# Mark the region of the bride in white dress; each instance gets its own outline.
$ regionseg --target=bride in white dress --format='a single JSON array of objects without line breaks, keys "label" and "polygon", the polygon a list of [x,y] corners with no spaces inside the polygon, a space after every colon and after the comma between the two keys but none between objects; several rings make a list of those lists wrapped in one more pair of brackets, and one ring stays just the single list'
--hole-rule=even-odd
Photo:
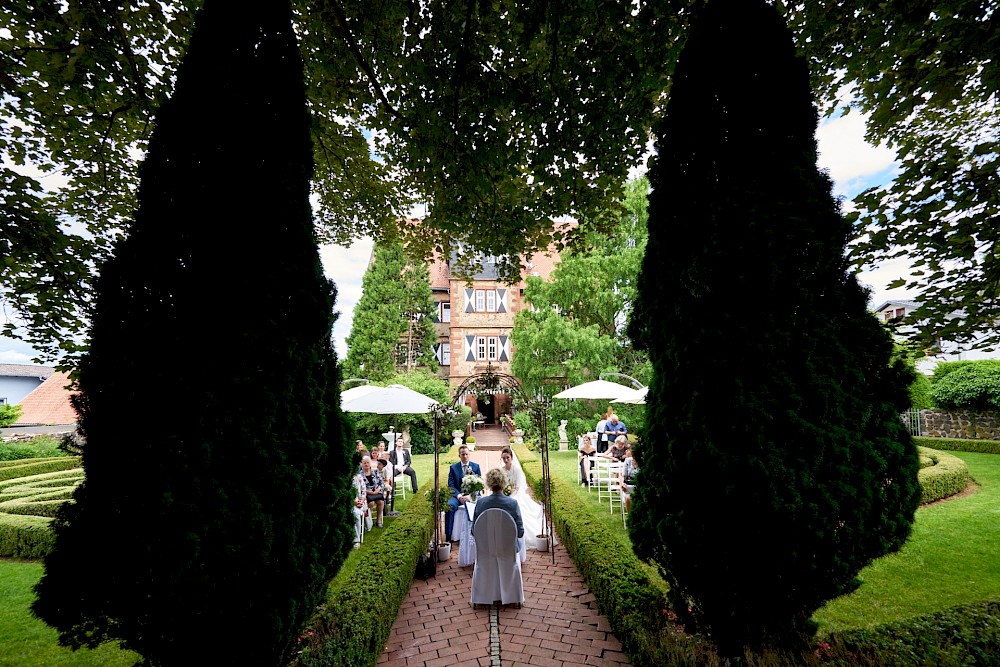
[{"label": "bride in white dress", "polygon": [[[519,462],[509,447],[505,447],[501,452],[502,469],[506,474],[512,490],[509,495],[517,501],[521,515],[524,529],[524,544],[526,549],[545,550],[544,541],[537,538],[542,533],[543,517],[543,507],[528,495],[526,479]],[[552,543],[556,544],[555,535],[551,535]],[[522,554],[522,561],[526,555]]]}]

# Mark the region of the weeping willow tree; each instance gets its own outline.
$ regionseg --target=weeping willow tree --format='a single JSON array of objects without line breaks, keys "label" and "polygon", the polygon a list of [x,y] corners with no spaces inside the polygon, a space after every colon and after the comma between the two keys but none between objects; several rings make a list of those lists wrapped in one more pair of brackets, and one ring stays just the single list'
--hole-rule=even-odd
[{"label": "weeping willow tree", "polygon": [[858,571],[875,558],[898,549],[908,536],[919,499],[916,450],[897,414],[907,406],[908,371],[900,364],[891,364],[892,340],[866,309],[867,295],[849,271],[844,252],[851,231],[831,193],[831,180],[816,168],[816,117],[805,62],[796,56],[790,33],[774,9],[761,0],[711,0],[698,14],[678,63],[666,116],[659,130],[649,209],[649,237],[630,334],[649,354],[655,372],[648,399],[648,432],[638,456],[655,454],[656,467],[641,471],[629,531],[638,555],[658,564],[670,586],[673,607],[689,628],[709,633],[726,655],[740,656],[747,647],[803,646],[815,631],[810,615],[826,601],[859,587]]}]

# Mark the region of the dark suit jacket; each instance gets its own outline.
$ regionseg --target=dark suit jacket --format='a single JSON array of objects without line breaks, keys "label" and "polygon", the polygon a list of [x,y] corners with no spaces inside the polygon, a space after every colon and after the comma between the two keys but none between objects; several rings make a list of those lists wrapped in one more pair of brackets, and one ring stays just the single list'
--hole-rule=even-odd
[{"label": "dark suit jacket", "polygon": [[[462,463],[459,461],[451,466],[449,470],[448,481],[448,485],[452,490],[455,497],[462,495],[461,489],[462,481],[464,475]],[[469,463],[472,473],[477,475],[481,475],[481,470],[479,464],[471,461]]]},{"label": "dark suit jacket", "polygon": [[513,498],[506,496],[501,492],[485,496],[479,499],[475,505],[475,511],[473,519],[473,527],[483,512],[492,508],[498,508],[503,510],[510,514],[514,520],[517,528],[517,537],[523,537],[524,531],[522,520],[517,501]]},{"label": "dark suit jacket", "polygon": [[[409,467],[411,466],[411,460],[410,451],[407,449],[402,449],[403,457],[402,463]],[[394,466],[398,463],[398,459],[397,455],[400,450],[398,449],[394,449],[389,453],[390,463],[394,465]]]}]

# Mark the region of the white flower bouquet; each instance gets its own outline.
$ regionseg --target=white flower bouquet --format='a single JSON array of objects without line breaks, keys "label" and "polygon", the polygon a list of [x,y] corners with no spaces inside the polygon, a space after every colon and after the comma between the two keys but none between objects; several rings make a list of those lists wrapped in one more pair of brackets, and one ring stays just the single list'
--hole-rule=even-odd
[{"label": "white flower bouquet", "polygon": [[468,474],[463,476],[461,486],[463,494],[474,497],[484,490],[484,483],[482,477],[476,474]]}]

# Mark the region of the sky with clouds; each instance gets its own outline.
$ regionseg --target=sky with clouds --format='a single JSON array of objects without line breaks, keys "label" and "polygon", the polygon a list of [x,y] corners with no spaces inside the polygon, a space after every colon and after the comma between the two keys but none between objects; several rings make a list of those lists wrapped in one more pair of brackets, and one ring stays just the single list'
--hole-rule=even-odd
[{"label": "sky with clouds", "polygon": [[[817,132],[820,156],[818,162],[820,167],[828,170],[835,184],[835,194],[845,199],[845,206],[849,204],[849,199],[868,187],[889,181],[895,174],[894,154],[888,148],[872,146],[864,141],[864,118],[855,112],[837,118],[823,120]],[[320,246],[320,254],[326,274],[337,284],[337,308],[339,315],[333,333],[338,356],[343,359],[347,354],[346,338],[350,331],[354,308],[362,293],[362,279],[372,251],[372,239],[361,239],[348,247],[333,245]],[[892,298],[905,298],[911,295],[902,288],[890,291],[884,287],[894,279],[905,274],[907,266],[904,260],[896,260],[859,274],[860,281],[872,288],[872,306]],[[35,353],[30,346],[20,341],[0,337],[0,363],[31,363]]]}]

